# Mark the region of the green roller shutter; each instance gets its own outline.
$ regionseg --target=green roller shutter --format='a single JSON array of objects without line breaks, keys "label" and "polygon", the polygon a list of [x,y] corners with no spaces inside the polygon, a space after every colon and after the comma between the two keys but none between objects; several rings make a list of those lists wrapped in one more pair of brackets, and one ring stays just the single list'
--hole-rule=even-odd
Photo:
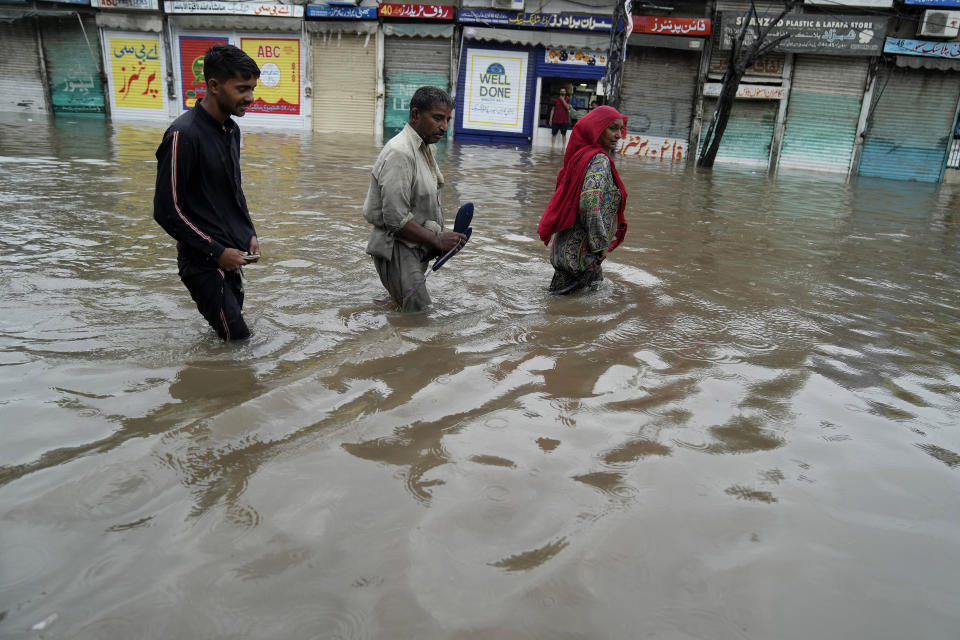
[{"label": "green roller shutter", "polygon": [[408,37],[386,35],[384,45],[384,67],[386,98],[384,117],[384,140],[389,139],[401,130],[409,118],[409,105],[410,99],[417,88],[427,85],[437,86],[447,91],[450,89],[451,39],[444,37]]},{"label": "green roller shutter", "polygon": [[859,166],[859,175],[932,182],[941,180],[949,143],[952,139],[954,120],[960,92],[960,72],[894,68],[879,77],[877,90],[879,96],[875,101],[865,138]]},{"label": "green roller shutter", "polygon": [[845,173],[849,170],[868,67],[868,59],[851,57],[806,55],[797,55],[794,60],[794,68],[779,167],[821,170]]},{"label": "green roller shutter", "polygon": [[86,113],[105,113],[105,100],[101,76],[101,62],[98,32],[93,16],[84,16],[82,28],[77,15],[59,18],[44,18],[41,23],[41,32],[52,106],[55,112]]},{"label": "green roller shutter", "polygon": [[[734,103],[717,155],[717,162],[745,164],[755,166],[767,167],[769,162],[770,148],[776,121],[776,117],[779,101],[738,99]],[[705,137],[716,108],[716,98],[705,98],[704,103],[704,120],[701,147],[705,144]]]}]

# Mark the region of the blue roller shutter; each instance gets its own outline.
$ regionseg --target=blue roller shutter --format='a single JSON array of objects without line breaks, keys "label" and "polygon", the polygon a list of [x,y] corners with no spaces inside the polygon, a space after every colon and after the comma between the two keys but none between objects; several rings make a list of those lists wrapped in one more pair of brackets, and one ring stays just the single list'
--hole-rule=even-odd
[{"label": "blue roller shutter", "polygon": [[807,55],[796,55],[794,62],[794,70],[789,99],[783,144],[780,157],[780,167],[819,170],[845,173],[849,170],[869,62],[866,58]]},{"label": "blue roller shutter", "polygon": [[892,68],[878,79],[877,94],[865,138],[859,166],[859,175],[918,181],[935,182],[941,180],[949,143],[952,138],[955,114],[960,94],[960,73],[920,69]]}]

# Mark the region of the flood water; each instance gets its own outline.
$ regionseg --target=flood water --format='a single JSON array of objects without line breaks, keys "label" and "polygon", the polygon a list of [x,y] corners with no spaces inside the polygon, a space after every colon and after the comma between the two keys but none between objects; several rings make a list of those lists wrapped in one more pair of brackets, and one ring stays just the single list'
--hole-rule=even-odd
[{"label": "flood water", "polygon": [[594,639],[739,640],[955,638],[960,620],[960,268],[960,192],[945,186],[802,175],[776,177],[721,167],[709,175],[627,158],[617,164],[629,192],[627,241],[609,257],[600,289],[560,298],[545,294],[552,270],[535,230],[560,165],[561,154],[539,149],[448,143],[440,149],[447,219],[464,200],[477,207],[470,245],[427,281],[435,304],[427,314],[402,315],[373,302],[384,294],[364,248],[368,231],[360,210],[377,150],[370,140],[346,136],[245,131],[243,180],[265,257],[246,269],[246,316],[255,336],[247,343],[221,345],[177,279],[173,243],[151,219],[156,148],[164,127],[75,118],[30,121],[9,116],[0,127],[0,637],[92,639]]}]

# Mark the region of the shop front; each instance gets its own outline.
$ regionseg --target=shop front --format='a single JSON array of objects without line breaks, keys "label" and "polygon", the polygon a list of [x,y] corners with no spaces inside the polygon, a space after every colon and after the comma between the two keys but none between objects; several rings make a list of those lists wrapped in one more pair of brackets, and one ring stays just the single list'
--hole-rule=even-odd
[{"label": "shop front", "polygon": [[35,25],[34,10],[24,2],[6,3],[0,6],[0,40],[3,44],[5,55],[0,56],[0,110],[27,113],[42,113],[48,110],[43,74],[39,39]]},{"label": "shop front", "polygon": [[383,119],[383,137],[388,140],[401,130],[409,118],[410,98],[419,87],[427,85],[437,86],[449,92],[451,88],[450,77],[454,59],[453,52],[453,39],[455,12],[453,6],[424,4],[401,4],[383,3],[378,6],[378,14],[381,19],[384,40],[383,74],[385,89],[385,103]]},{"label": "shop front", "polygon": [[363,7],[307,5],[305,28],[310,38],[310,88],[312,107],[311,129],[318,132],[341,132],[371,136],[380,126],[378,112],[378,51],[379,43],[376,7]]},{"label": "shop front", "polygon": [[894,63],[877,77],[878,89],[874,92],[871,111],[858,169],[859,175],[930,182],[937,182],[943,179],[948,152],[957,119],[957,110],[960,99],[960,42],[945,42],[892,38],[886,38],[883,52],[894,56]]},{"label": "shop front", "polygon": [[532,14],[492,10],[463,9],[458,12],[458,21],[464,25],[459,65],[457,101],[456,134],[459,139],[493,143],[532,144],[551,145],[549,114],[561,87],[566,89],[574,109],[571,114],[574,121],[589,110],[591,102],[603,103],[599,82],[604,76],[611,21],[609,17],[580,15]]},{"label": "shop front", "polygon": [[203,73],[203,56],[213,44],[226,43],[238,46],[260,66],[261,73],[254,95],[255,101],[247,110],[243,124],[271,128],[306,128],[307,114],[301,71],[304,67],[305,53],[301,38],[303,6],[238,2],[223,2],[203,0],[191,1],[174,0],[163,3],[169,18],[177,113],[192,108],[205,92],[205,79]]},{"label": "shop front", "polygon": [[63,0],[63,4],[72,5],[70,11],[64,11],[57,15],[44,15],[39,18],[40,34],[44,57],[51,108],[56,113],[87,114],[102,116],[105,112],[105,98],[102,79],[102,62],[100,42],[94,13],[89,9],[89,0]]},{"label": "shop front", "polygon": [[887,26],[887,18],[880,16],[854,16],[815,14],[804,14],[802,26],[785,25],[790,35],[780,48],[793,54],[791,81],[782,145],[779,155],[778,168],[847,173],[851,171],[864,93],[868,76],[870,58],[880,54]]},{"label": "shop front", "polygon": [[628,118],[628,136],[621,147],[620,153],[665,161],[676,162],[686,160],[689,155],[692,124],[696,106],[701,62],[707,48],[706,43],[711,31],[711,20],[700,17],[633,16],[634,30],[628,41],[627,55],[624,61],[621,88],[621,110]]},{"label": "shop front", "polygon": [[[773,53],[760,58],[747,71],[743,77],[716,158],[717,163],[739,164],[765,168],[769,165],[770,153],[780,102],[784,98],[783,83],[785,56],[781,53]],[[703,145],[716,109],[717,98],[720,94],[723,78],[727,68],[729,51],[717,48],[713,50],[707,76],[708,80],[703,87],[703,123],[699,145]]]},{"label": "shop front", "polygon": [[174,104],[166,81],[168,65],[159,0],[91,0],[93,6],[101,10],[95,18],[100,31],[101,45],[108,90],[107,94],[111,117],[116,120],[147,120],[168,121]]}]

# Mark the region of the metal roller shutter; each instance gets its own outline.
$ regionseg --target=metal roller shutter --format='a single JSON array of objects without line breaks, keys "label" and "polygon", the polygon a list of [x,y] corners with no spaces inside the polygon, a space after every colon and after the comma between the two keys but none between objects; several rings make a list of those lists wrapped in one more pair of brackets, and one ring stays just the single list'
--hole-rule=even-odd
[{"label": "metal roller shutter", "polygon": [[633,46],[628,48],[627,58],[624,64],[621,94],[621,110],[628,118],[628,129],[630,133],[676,139],[688,142],[694,105],[700,53],[658,48]]},{"label": "metal roller shutter", "polygon": [[[717,155],[717,162],[742,164],[764,167],[768,166],[771,142],[775,126],[779,102],[771,100],[749,100],[741,99],[735,101]],[[707,97],[704,101],[704,118],[703,131],[700,144],[702,149],[706,133],[716,108],[716,99]]]},{"label": "metal roller shutter", "polygon": [[868,67],[868,59],[833,56],[797,55],[795,60],[780,163],[780,167],[842,172],[849,171]]},{"label": "metal roller shutter", "polygon": [[316,131],[337,131],[373,135],[376,107],[377,40],[374,34],[312,34],[312,50],[313,54],[312,75],[313,96],[312,103],[312,129]]},{"label": "metal roller shutter", "polygon": [[84,16],[83,28],[75,16],[61,18],[45,19],[40,23],[52,105],[54,112],[91,113],[105,113],[105,100],[101,76],[101,59],[99,52],[98,30],[93,16]]},{"label": "metal roller shutter", "polygon": [[919,181],[936,182],[941,179],[948,146],[952,138],[955,114],[960,94],[960,73],[915,69],[892,68],[887,77],[880,76],[876,91],[880,94],[873,108],[860,159],[859,170],[860,175]]},{"label": "metal roller shutter", "polygon": [[384,44],[384,65],[386,100],[384,116],[384,139],[389,139],[402,129],[409,116],[409,101],[416,89],[425,85],[433,85],[449,91],[450,87],[449,77],[451,56],[451,40],[447,38],[434,38],[386,36]]},{"label": "metal roller shutter", "polygon": [[40,71],[41,65],[36,34],[33,21],[21,19],[10,23],[0,23],[0,42],[3,46],[4,55],[0,55],[0,110],[23,112],[44,112],[48,110]]}]

